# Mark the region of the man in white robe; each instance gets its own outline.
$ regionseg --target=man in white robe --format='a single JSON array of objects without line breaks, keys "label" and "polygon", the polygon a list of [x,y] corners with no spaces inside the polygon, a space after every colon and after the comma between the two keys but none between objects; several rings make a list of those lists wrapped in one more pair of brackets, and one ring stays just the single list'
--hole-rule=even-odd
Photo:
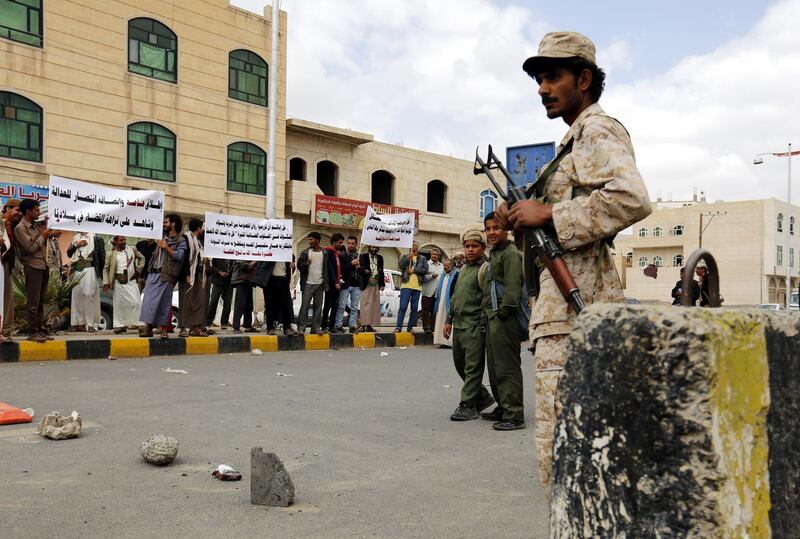
[{"label": "man in white robe", "polygon": [[113,319],[114,333],[118,334],[125,333],[129,327],[137,325],[140,316],[141,306],[141,298],[137,278],[144,268],[145,258],[135,247],[127,246],[126,236],[115,236],[112,240],[113,249],[109,251],[106,257],[103,274],[103,291],[113,290]]},{"label": "man in white robe", "polygon": [[71,325],[73,330],[94,332],[98,321],[97,316],[100,301],[99,294],[98,277],[95,267],[95,239],[93,233],[79,232],[74,235],[68,251],[70,257],[72,274],[80,277],[78,284],[72,289],[71,304]]}]

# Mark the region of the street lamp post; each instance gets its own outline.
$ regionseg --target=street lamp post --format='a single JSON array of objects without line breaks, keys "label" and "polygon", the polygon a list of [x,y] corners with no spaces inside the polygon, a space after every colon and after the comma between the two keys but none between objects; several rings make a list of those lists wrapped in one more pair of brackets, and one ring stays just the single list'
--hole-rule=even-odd
[{"label": "street lamp post", "polygon": [[791,270],[788,258],[791,253],[791,246],[790,248],[791,237],[790,233],[791,229],[791,215],[792,193],[791,170],[791,156],[800,154],[800,151],[792,152],[792,147],[791,142],[788,142],[788,152],[779,152],[773,153],[771,152],[758,154],[754,159],[753,164],[756,165],[764,163],[761,156],[768,155],[776,157],[787,157],[788,166],[787,187],[788,191],[787,206],[787,215],[785,227],[786,243],[786,254],[784,258],[786,265],[786,285],[785,304],[787,311],[790,309],[791,285]]}]

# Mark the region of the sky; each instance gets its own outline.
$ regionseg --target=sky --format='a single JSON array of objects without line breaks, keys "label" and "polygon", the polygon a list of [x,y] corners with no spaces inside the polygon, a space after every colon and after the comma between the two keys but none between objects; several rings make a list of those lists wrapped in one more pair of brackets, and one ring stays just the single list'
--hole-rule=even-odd
[{"label": "sky", "polygon": [[[787,159],[766,156],[762,165],[752,165],[755,154],[784,151],[791,140],[800,151],[800,30],[800,0],[764,0],[647,2],[624,0],[549,3],[522,0],[283,0],[279,6],[288,13],[287,115],[372,134],[379,140],[471,160],[476,147],[492,143],[495,148],[560,140],[568,128],[561,120],[547,120],[534,82],[520,68],[525,59],[536,52],[541,37],[550,30],[576,30],[590,37],[597,46],[598,64],[607,72],[606,87],[600,103],[608,114],[620,120],[630,131],[640,168],[652,198],[690,199],[695,190],[705,192],[709,200],[787,199]],[[260,0],[232,0],[233,4],[261,14],[266,3]],[[796,176],[800,176],[800,161],[794,159]],[[800,199],[800,182],[792,199]]]}]

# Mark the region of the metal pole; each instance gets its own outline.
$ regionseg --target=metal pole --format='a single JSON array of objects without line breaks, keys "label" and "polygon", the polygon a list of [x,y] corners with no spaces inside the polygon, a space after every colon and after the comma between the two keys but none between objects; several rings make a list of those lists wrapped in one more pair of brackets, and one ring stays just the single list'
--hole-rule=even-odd
[{"label": "metal pole", "polygon": [[703,224],[703,213],[701,210],[699,221],[699,238],[698,236],[699,249],[702,249]]},{"label": "metal pole", "polygon": [[278,101],[277,96],[279,65],[279,31],[280,23],[279,0],[272,0],[271,33],[271,59],[269,75],[269,95],[268,99],[269,115],[269,121],[268,128],[269,132],[266,189],[266,217],[272,219],[276,218],[276,144]]},{"label": "metal pole", "polygon": [[791,167],[792,149],[791,142],[789,142],[787,158],[788,162],[788,189],[787,212],[786,233],[786,256],[784,260],[786,264],[786,291],[785,300],[787,313],[790,308],[791,286],[791,271],[789,259],[791,252],[790,244],[791,240],[790,232],[791,230],[791,206],[792,202],[791,175]]}]

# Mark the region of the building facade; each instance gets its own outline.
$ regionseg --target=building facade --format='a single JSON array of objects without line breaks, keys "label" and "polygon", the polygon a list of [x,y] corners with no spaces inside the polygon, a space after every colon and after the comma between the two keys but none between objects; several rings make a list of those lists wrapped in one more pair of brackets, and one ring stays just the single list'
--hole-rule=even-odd
[{"label": "building facade", "polygon": [[[622,279],[626,296],[646,302],[672,302],[670,292],[679,278],[679,271],[693,251],[701,246],[711,252],[718,264],[720,276],[720,293],[725,298],[724,306],[756,305],[763,303],[784,303],[786,296],[785,281],[787,266],[792,276],[791,287],[793,292],[797,292],[800,261],[800,232],[796,224],[800,215],[800,207],[794,205],[789,219],[786,203],[775,199],[707,203],[704,198],[696,198],[686,203],[654,203],[654,213],[632,227],[632,235],[619,235],[615,241],[614,257]],[[643,269],[652,264],[658,267],[657,279],[644,275]],[[787,227],[790,234],[790,243],[785,242]]]},{"label": "building facade", "polygon": [[[265,185],[268,109],[278,107],[278,135],[275,149],[278,175],[285,175],[286,15],[281,13],[281,55],[277,103],[266,103],[271,20],[229,5],[227,0],[198,0],[184,3],[177,0],[61,0],[56,2],[0,0],[0,173],[3,181],[46,185],[51,174],[112,186],[165,191],[167,208],[188,215],[201,215],[207,210],[246,214],[263,214]],[[284,186],[281,181],[277,187],[278,209],[283,209]]]},{"label": "building facade", "polygon": [[[471,162],[375,141],[371,135],[286,117],[287,16],[281,11],[278,102],[267,103],[270,49],[271,9],[263,17],[230,5],[227,0],[139,0],[59,0],[0,0],[0,182],[46,185],[51,174],[115,187],[162,190],[166,195],[166,209],[187,216],[201,216],[207,211],[249,216],[265,215],[266,153],[276,151],[276,215],[295,220],[295,246],[302,249],[312,228],[328,236],[336,231],[358,235],[358,220],[319,221],[315,208],[317,197],[325,195],[346,204],[353,202],[382,204],[388,211],[413,210],[419,215],[418,238],[423,248],[438,247],[449,255],[459,248],[459,234],[468,226],[480,226],[482,215],[496,207],[498,199],[484,176],[473,176]],[[276,148],[268,148],[267,117],[271,106],[277,107],[278,124]],[[386,248],[387,267],[395,267],[400,251]]]}]

